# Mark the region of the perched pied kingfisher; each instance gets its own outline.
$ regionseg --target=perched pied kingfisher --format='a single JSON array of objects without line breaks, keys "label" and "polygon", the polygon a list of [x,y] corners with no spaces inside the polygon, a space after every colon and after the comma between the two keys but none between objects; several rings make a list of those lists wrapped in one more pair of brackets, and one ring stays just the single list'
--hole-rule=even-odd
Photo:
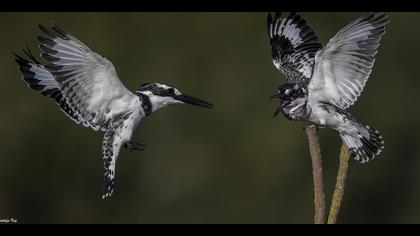
[{"label": "perched pied kingfisher", "polygon": [[328,127],[338,131],[343,141],[349,148],[355,160],[364,163],[380,154],[384,147],[384,142],[378,131],[357,121],[347,110],[350,106],[354,104],[364,87],[372,70],[381,38],[385,32],[385,26],[389,21],[388,16],[383,13],[374,13],[354,20],[342,29],[323,47],[316,35],[303,18],[293,12],[286,17],[282,17],[280,13],[276,13],[274,17],[269,13],[267,22],[269,38],[272,49],[273,63],[286,79],[288,83],[280,86],[276,95],[271,97],[280,99],[280,104],[274,114],[275,117],[280,111],[290,120],[303,120],[311,122],[321,127]]},{"label": "perched pied kingfisher", "polygon": [[146,146],[132,140],[133,132],[143,118],[162,108],[172,104],[185,103],[211,108],[214,106],[205,101],[182,94],[179,90],[165,83],[150,83],[142,84],[138,90],[133,93],[126,88],[119,79],[112,63],[92,50],[76,38],[66,32],[56,24],[52,22],[50,30],[39,24],[39,28],[46,34],[38,37],[42,58],[48,62],[45,66],[36,60],[29,50],[24,51],[29,60],[15,54],[17,63],[22,74],[29,87],[53,99],[67,116],[77,123],[105,133],[102,145],[102,153],[105,171],[103,198],[110,197],[113,192],[116,163],[121,147],[131,150],[144,150]]}]

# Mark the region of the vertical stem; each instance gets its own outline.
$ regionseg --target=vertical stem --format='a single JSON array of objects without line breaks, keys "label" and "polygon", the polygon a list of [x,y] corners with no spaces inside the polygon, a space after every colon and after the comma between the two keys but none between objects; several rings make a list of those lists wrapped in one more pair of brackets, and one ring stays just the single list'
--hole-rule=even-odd
[{"label": "vertical stem", "polygon": [[338,172],[335,189],[334,192],[330,209],[327,223],[330,224],[335,224],[337,221],[337,219],[340,208],[344,193],[345,188],[345,184],[347,176],[347,172],[349,167],[350,152],[347,146],[343,143],[341,148],[340,157],[340,162]]},{"label": "vertical stem", "polygon": [[315,209],[314,224],[325,224],[325,216],[326,212],[325,207],[325,196],[323,182],[322,164],[321,151],[319,143],[319,139],[317,133],[318,128],[314,125],[309,125],[304,128],[306,133],[308,137],[310,153],[311,158],[312,162],[313,173],[314,189],[314,197]]}]

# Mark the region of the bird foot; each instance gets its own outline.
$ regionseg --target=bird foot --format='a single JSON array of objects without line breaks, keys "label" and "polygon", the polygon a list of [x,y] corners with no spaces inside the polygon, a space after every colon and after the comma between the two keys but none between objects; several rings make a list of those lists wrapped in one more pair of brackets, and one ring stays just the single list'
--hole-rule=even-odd
[{"label": "bird foot", "polygon": [[324,128],[326,127],[321,125],[309,124],[311,125],[306,125],[301,128],[304,130],[306,130],[308,128],[314,128],[318,131],[320,128]]},{"label": "bird foot", "polygon": [[124,148],[125,148],[130,151],[144,151],[146,149],[147,145],[135,142],[136,141],[131,141],[129,142],[128,142],[124,144]]}]

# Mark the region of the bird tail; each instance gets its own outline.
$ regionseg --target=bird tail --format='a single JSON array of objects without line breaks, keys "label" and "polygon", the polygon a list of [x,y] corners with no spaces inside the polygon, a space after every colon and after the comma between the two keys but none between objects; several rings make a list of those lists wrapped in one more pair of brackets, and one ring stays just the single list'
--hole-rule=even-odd
[{"label": "bird tail", "polygon": [[357,136],[353,136],[343,133],[339,133],[343,141],[348,147],[351,152],[353,158],[361,163],[365,163],[373,159],[381,153],[384,148],[384,142],[383,138],[379,133],[379,131],[372,128],[366,125],[361,125],[358,127],[359,131]]}]

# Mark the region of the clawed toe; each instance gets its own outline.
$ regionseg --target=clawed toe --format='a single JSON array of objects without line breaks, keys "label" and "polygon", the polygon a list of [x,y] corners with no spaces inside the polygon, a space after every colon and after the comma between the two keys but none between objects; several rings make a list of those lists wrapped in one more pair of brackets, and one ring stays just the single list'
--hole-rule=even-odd
[{"label": "clawed toe", "polygon": [[124,148],[128,149],[130,151],[142,151],[146,149],[147,145],[139,143],[132,141],[130,142],[125,143]]}]

